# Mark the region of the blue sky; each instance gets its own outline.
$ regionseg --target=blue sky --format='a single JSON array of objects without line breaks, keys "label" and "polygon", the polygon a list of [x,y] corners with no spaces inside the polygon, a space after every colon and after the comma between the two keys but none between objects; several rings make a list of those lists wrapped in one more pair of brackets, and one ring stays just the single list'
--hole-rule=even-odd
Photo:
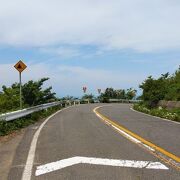
[{"label": "blue sky", "polygon": [[88,93],[97,94],[97,88],[105,89],[106,87],[123,88],[127,88],[132,87],[138,89],[139,84],[149,75],[156,77],[163,73],[169,72],[172,73],[177,69],[180,63],[180,2],[176,0],[154,0],[150,1],[136,0],[114,0],[110,1],[104,0],[74,0],[61,1],[63,0],[44,1],[40,0],[36,1],[16,0],[12,2],[8,0],[6,2],[2,1],[0,11],[0,85],[9,85],[14,82],[18,81],[18,74],[13,66],[18,60],[22,59],[29,67],[23,72],[23,83],[31,79],[37,80],[43,77],[51,77],[46,86],[51,85],[58,96],[64,96],[69,95],[78,96],[82,96],[82,86],[88,86]]}]

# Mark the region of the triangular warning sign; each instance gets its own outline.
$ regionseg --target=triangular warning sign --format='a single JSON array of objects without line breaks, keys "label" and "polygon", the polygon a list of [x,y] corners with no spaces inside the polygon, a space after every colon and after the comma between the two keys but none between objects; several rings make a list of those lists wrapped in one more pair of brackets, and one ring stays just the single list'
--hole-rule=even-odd
[{"label": "triangular warning sign", "polygon": [[14,66],[21,74],[22,71],[26,69],[27,66],[21,61],[20,61]]}]

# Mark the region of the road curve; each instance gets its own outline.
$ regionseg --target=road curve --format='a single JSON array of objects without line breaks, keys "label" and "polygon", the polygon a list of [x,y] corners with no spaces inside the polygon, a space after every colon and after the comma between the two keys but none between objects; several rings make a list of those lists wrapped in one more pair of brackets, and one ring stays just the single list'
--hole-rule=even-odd
[{"label": "road curve", "polygon": [[[87,105],[74,106],[59,113],[52,117],[43,127],[37,140],[37,144],[31,177],[32,180],[42,180],[46,179],[57,180],[61,179],[84,180],[84,179],[101,180],[107,179],[138,180],[143,179],[156,180],[176,180],[180,179],[180,174],[178,170],[170,166],[151,154],[146,150],[133,143],[102,122],[95,114],[93,111],[94,108],[101,105],[91,104]],[[179,141],[178,137],[171,143],[171,138],[176,137],[179,127],[168,122],[158,120],[158,121],[132,111],[129,109],[129,105],[121,104],[122,105],[114,104],[116,105],[102,107],[99,111],[109,117],[125,126],[140,135],[153,141],[159,145],[164,147],[178,156]],[[18,180],[22,178],[22,176],[33,137],[40,124],[38,125],[29,127],[17,149],[8,179]],[[155,162],[161,164],[159,169],[147,168],[148,167]],[[38,174],[38,169],[43,170],[41,175]],[[157,128],[159,133],[155,132]],[[47,169],[51,167],[51,171]],[[168,135],[168,132],[173,134]],[[166,140],[168,136],[170,139]],[[144,162],[146,165],[142,166]]]},{"label": "road curve", "polygon": [[114,122],[118,123],[123,126],[135,133],[159,146],[164,148],[168,151],[180,157],[180,135],[179,137],[180,129],[180,122],[179,124],[175,123],[172,121],[167,121],[140,113],[132,111],[131,109],[131,105],[127,104],[121,104],[115,105],[105,106],[104,107],[99,109],[99,112],[113,120]]}]

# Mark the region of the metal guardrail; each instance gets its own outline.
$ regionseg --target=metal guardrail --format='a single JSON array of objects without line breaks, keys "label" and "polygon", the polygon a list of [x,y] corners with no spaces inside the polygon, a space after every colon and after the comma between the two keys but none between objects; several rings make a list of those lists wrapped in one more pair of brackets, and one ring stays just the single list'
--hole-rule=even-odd
[{"label": "metal guardrail", "polygon": [[59,100],[58,102],[54,102],[40,105],[24,109],[16,111],[11,112],[9,113],[5,113],[0,115],[0,120],[10,121],[13,120],[26,116],[35,112],[36,112],[52,107],[59,105],[63,105],[62,104]]},{"label": "metal guardrail", "polygon": [[[54,102],[40,105],[24,109],[20,110],[7,113],[1,114],[0,116],[0,120],[11,121],[19,118],[24,117],[35,112],[36,112],[52,107],[59,105],[63,106],[80,104],[80,100],[67,100],[62,102],[60,101]],[[109,102],[120,102],[133,103],[140,102],[140,100],[133,100],[117,99],[109,99]],[[88,103],[90,103],[88,99],[83,100],[86,101]]]}]

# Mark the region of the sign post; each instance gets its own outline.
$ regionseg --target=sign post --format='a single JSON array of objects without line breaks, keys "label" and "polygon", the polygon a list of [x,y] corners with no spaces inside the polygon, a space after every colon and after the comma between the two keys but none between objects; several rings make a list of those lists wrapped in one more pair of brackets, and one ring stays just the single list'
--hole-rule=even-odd
[{"label": "sign post", "polygon": [[20,109],[22,109],[22,85],[21,76],[21,72],[19,72],[19,77],[20,91]]},{"label": "sign post", "polygon": [[21,60],[13,67],[15,67],[18,72],[19,70],[19,78],[20,92],[20,109],[22,109],[22,79],[21,74],[27,67]]}]

